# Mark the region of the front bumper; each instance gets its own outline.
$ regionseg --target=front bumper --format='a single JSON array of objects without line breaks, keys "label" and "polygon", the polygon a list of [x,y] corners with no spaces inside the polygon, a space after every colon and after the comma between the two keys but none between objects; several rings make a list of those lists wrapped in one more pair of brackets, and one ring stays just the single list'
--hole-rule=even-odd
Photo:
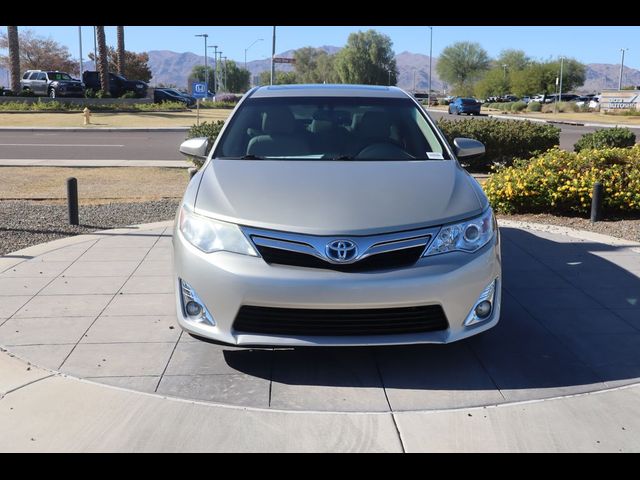
[{"label": "front bumper", "polygon": [[[178,322],[183,329],[198,336],[233,345],[270,345],[293,346],[315,345],[330,346],[381,345],[453,342],[481,332],[495,326],[500,317],[501,283],[501,265],[499,231],[490,243],[473,254],[457,252],[423,258],[411,267],[367,273],[347,273],[328,270],[267,264],[262,258],[226,252],[203,253],[186,241],[178,229],[174,228],[173,241],[173,256],[176,291],[176,303]],[[442,305],[449,324],[447,330],[410,334],[341,336],[281,336],[234,332],[233,324],[239,309],[244,305],[271,307],[333,309],[383,308],[434,305]],[[197,293],[215,320],[215,326],[189,321],[183,313],[179,279],[186,281]],[[485,321],[465,328],[464,322],[482,291],[497,278],[493,311]]]}]

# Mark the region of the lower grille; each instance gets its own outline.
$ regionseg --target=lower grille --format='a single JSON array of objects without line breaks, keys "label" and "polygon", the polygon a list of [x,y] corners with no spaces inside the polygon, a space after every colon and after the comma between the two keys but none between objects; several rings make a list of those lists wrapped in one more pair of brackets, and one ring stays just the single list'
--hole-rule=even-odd
[{"label": "lower grille", "polygon": [[437,305],[411,307],[370,309],[298,309],[250,306],[241,306],[234,323],[234,330],[243,333],[281,335],[339,336],[360,335],[386,335],[418,333],[447,330],[448,323],[442,307]]},{"label": "lower grille", "polygon": [[260,254],[267,263],[314,268],[328,269],[346,272],[362,272],[387,269],[398,268],[412,265],[418,261],[425,247],[421,246],[372,255],[354,263],[350,264],[332,264],[312,255],[275,248],[257,245]]}]

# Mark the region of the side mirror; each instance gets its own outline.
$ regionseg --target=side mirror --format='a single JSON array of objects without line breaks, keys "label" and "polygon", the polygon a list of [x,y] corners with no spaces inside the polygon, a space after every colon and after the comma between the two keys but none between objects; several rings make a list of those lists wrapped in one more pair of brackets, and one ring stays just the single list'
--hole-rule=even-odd
[{"label": "side mirror", "polygon": [[484,144],[474,139],[464,138],[455,138],[453,142],[454,146],[454,152],[458,158],[463,158],[468,159],[478,157],[485,154],[485,148]]},{"label": "side mirror", "polygon": [[196,138],[188,139],[181,144],[179,148],[180,153],[189,156],[198,158],[205,159],[207,155],[208,139],[207,137],[198,137]]}]

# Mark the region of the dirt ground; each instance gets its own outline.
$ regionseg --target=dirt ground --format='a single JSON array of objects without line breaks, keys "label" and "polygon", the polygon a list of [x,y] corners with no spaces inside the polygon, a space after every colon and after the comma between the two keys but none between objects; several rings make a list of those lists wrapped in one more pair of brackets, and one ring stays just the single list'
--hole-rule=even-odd
[{"label": "dirt ground", "polygon": [[108,203],[115,200],[136,202],[172,198],[181,198],[188,183],[189,177],[186,169],[166,168],[107,167],[93,168],[40,167],[36,168],[8,167],[0,167],[0,200],[19,199],[30,199],[47,200],[47,203],[66,203],[66,180],[70,177],[77,177],[79,202],[83,204],[93,204]]},{"label": "dirt ground", "polygon": [[[120,127],[189,127],[195,124],[197,114],[195,108],[191,111],[183,112],[138,112],[134,113],[98,112],[93,113],[91,119],[92,125],[83,126],[83,117],[81,112],[49,113],[0,113],[0,127],[84,127],[88,129],[95,128]],[[231,109],[201,109],[200,114],[200,122],[207,121],[224,120],[231,114]]]}]

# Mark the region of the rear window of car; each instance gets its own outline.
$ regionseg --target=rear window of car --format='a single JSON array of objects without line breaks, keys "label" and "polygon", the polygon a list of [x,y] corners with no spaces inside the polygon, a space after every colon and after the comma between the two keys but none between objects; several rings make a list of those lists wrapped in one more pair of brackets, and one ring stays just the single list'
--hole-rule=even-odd
[{"label": "rear window of car", "polygon": [[430,123],[415,102],[408,98],[337,97],[290,97],[248,98],[238,107],[219,142],[214,153],[214,158],[255,159],[292,159],[369,160],[410,160],[449,159],[446,150]]},{"label": "rear window of car", "polygon": [[477,103],[475,99],[467,98],[464,98],[460,100],[463,105],[474,105]]},{"label": "rear window of car", "polygon": [[71,80],[73,80],[71,76],[65,73],[57,72],[47,72],[48,77],[50,81]]}]

